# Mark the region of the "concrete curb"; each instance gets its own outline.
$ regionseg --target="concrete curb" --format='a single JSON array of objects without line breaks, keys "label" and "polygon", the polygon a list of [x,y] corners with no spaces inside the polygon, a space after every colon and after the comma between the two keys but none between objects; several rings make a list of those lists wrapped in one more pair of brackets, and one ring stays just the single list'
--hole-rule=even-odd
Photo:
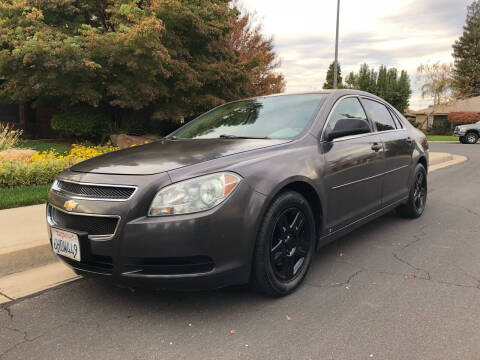
[{"label": "concrete curb", "polygon": [[0,250],[0,277],[14,273],[19,272],[38,266],[44,265],[58,261],[52,251],[49,242],[41,241],[29,243],[12,248],[9,248]]},{"label": "concrete curb", "polygon": [[31,295],[50,288],[79,279],[81,277],[74,273],[71,269],[61,262],[57,262],[48,265],[32,268],[28,270],[2,277],[0,277],[0,304],[10,302],[26,296]]},{"label": "concrete curb", "polygon": [[437,163],[439,164],[431,165],[429,169],[429,173],[437,170],[455,165],[467,161],[468,159],[467,157],[458,155],[451,155],[452,159],[448,161]]},{"label": "concrete curb", "polygon": [[435,152],[431,152],[430,155],[429,163],[429,167],[430,167],[446,162],[453,160],[453,155],[449,153],[443,153]]}]

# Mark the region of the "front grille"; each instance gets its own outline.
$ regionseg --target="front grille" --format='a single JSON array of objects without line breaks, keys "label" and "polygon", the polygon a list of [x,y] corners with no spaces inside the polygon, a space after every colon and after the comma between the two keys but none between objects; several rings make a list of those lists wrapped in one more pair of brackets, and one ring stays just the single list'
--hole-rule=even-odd
[{"label": "front grille", "polygon": [[113,217],[85,216],[65,213],[50,206],[50,216],[55,225],[70,230],[84,232],[88,233],[88,235],[113,235],[115,231],[119,218]]},{"label": "front grille", "polygon": [[96,185],[92,185],[77,183],[68,182],[60,180],[56,182],[56,186],[59,191],[75,196],[88,199],[96,198],[94,199],[117,200],[126,200],[130,198],[135,191],[135,187],[114,186]]}]

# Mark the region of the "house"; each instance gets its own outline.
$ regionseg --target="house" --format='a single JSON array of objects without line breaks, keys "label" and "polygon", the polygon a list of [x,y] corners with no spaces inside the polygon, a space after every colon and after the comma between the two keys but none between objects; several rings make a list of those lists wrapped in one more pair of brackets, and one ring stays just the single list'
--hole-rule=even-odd
[{"label": "house", "polygon": [[40,106],[36,108],[33,108],[28,104],[23,103],[19,104],[4,104],[0,103],[0,123],[9,123],[15,128],[24,130],[24,133],[30,138],[45,139],[58,137],[58,133],[51,129],[50,124],[50,120],[55,112],[55,108],[52,106]]},{"label": "house", "polygon": [[422,110],[412,111],[416,118],[416,122],[420,124],[423,131],[433,127],[442,128],[442,127],[451,128],[452,126],[448,121],[448,114],[455,112],[467,112],[480,113],[480,96],[452,101],[446,104],[438,105],[433,108],[432,106]]}]

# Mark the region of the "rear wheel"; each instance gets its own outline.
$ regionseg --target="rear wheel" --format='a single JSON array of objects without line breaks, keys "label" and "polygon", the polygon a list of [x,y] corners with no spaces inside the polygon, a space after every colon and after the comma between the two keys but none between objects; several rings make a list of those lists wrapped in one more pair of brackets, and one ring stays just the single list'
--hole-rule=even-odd
[{"label": "rear wheel", "polygon": [[312,260],[315,249],[315,227],[313,213],[306,199],[298,193],[293,191],[289,191],[281,194],[275,199],[265,215],[258,237],[253,261],[252,284],[260,292],[273,296],[284,296],[294,291],[304,279]]},{"label": "rear wheel", "polygon": [[478,140],[479,137],[478,136],[475,132],[470,132],[465,135],[466,143],[469,144],[476,144]]},{"label": "rear wheel", "polygon": [[416,218],[420,217],[423,213],[426,206],[427,196],[427,172],[422,164],[417,164],[414,172],[413,183],[411,184],[409,196],[407,203],[397,207],[397,211],[400,216],[408,218]]}]

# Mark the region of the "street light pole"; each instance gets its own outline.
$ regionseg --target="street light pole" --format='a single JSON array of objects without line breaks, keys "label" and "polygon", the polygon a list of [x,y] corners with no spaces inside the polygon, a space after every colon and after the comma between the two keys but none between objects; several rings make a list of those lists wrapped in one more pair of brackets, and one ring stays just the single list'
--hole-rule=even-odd
[{"label": "street light pole", "polygon": [[336,32],[335,52],[334,73],[333,88],[336,89],[338,88],[338,52],[339,32],[339,22],[340,4],[340,0],[337,0],[337,11]]}]

